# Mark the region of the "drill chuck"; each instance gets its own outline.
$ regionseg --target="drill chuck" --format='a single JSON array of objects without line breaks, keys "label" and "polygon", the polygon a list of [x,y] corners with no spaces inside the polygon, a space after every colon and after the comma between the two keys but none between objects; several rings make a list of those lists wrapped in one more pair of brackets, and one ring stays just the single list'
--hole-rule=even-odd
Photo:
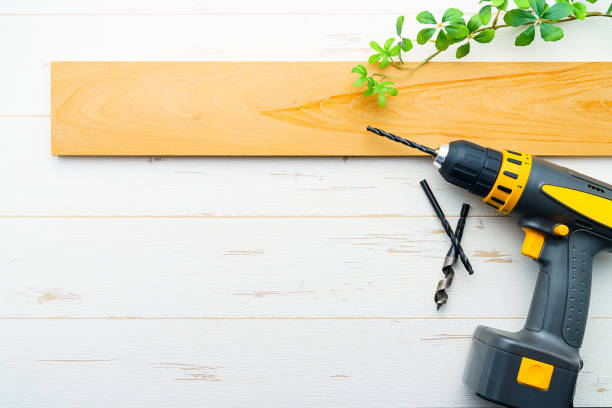
[{"label": "drill chuck", "polygon": [[502,153],[494,149],[483,147],[467,141],[454,141],[447,145],[442,145],[438,150],[438,154],[435,159],[434,165],[439,168],[439,172],[445,180],[481,197],[485,197],[490,192],[494,185],[501,167],[503,157]]}]

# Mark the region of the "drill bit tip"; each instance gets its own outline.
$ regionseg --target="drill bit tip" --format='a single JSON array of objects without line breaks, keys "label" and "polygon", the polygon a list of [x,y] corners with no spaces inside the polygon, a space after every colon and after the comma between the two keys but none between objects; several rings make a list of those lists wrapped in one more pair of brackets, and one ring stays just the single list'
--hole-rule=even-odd
[{"label": "drill bit tip", "polygon": [[446,290],[451,286],[454,276],[454,272],[451,267],[445,274],[444,279],[440,280],[438,283],[434,297],[434,300],[437,306],[438,311],[441,307],[441,306],[447,303],[448,299],[448,294]]},{"label": "drill bit tip", "polygon": [[368,125],[367,130],[377,135],[382,136],[394,141],[416,149],[430,155],[434,157],[437,156],[437,151],[429,147],[421,145],[409,140],[400,137],[396,135],[392,134],[380,129]]}]

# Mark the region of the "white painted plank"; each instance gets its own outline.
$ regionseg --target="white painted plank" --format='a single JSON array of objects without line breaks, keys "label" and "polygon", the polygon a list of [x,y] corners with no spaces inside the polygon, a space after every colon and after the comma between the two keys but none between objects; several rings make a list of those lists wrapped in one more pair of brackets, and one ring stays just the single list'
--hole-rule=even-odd
[{"label": "white painted plank", "polygon": [[30,1],[6,0],[0,6],[0,14],[14,15],[19,14],[35,15],[48,14],[52,15],[79,14],[127,14],[131,15],[146,14],[263,14],[340,14],[344,16],[358,14],[403,13],[414,13],[426,9],[435,12],[442,13],[447,7],[457,7],[466,12],[476,12],[481,6],[477,0],[438,0],[434,2],[421,2],[412,4],[401,0],[388,0],[384,2],[374,2],[343,0],[328,1],[324,0],[313,0],[305,2],[274,0],[266,0],[255,2],[248,0],[221,1],[201,0],[178,0],[168,1],[158,0],[154,1],[146,0],[107,0],[86,2],[78,0],[56,0],[52,2],[41,0]]},{"label": "white painted plank", "polygon": [[[175,0],[171,1],[157,0],[101,0],[95,1],[69,0],[55,0],[51,2],[46,0],[4,0],[0,7],[0,14],[11,15],[24,14],[28,15],[121,14],[135,15],[142,14],[256,14],[339,14],[343,16],[356,14],[407,13],[415,14],[422,10],[428,10],[434,13],[442,13],[449,7],[459,8],[466,13],[478,11],[483,5],[476,0],[440,0],[425,2],[409,2],[402,0],[387,0],[383,2],[375,2],[344,0],[327,1],[323,0],[314,0],[303,2],[276,0],[266,0],[255,2],[248,0],[221,1],[205,0]],[[589,10],[605,11],[608,5],[605,0],[593,5],[589,4]],[[509,9],[516,7],[511,0]]]},{"label": "white painted plank", "polygon": [[[6,175],[0,182],[5,193],[0,201],[0,216],[96,216],[100,215],[135,216],[368,216],[376,215],[429,216],[434,214],[417,183],[424,178],[428,180],[447,215],[457,215],[463,201],[473,204],[472,215],[495,215],[494,211],[474,196],[444,181],[433,167],[429,158],[127,158],[52,157],[49,152],[49,118],[0,118],[0,151],[4,152],[0,165],[0,174]],[[555,158],[553,161],[612,184],[609,172],[610,158]]]},{"label": "white painted plank", "polygon": [[[0,78],[0,115],[44,115],[50,113],[49,97],[49,62],[56,60],[173,60],[285,61],[320,60],[365,61],[371,53],[368,44],[371,40],[383,41],[394,34],[395,15],[348,15],[340,18],[336,15],[263,15],[255,17],[248,15],[200,15],[102,16],[98,15],[58,16],[0,16],[0,38],[20,38],[3,44],[3,61]],[[612,26],[606,17],[583,22],[575,22],[565,25],[565,38],[557,43],[546,43],[538,38],[535,45],[528,47],[514,47],[514,38],[518,33],[517,29],[499,30],[495,45],[476,45],[465,61],[562,61],[566,60],[585,61],[591,60],[612,61],[612,47],[606,47],[605,33],[612,33]],[[433,44],[411,50],[411,59],[420,60],[433,52]],[[422,26],[410,17],[405,24],[406,32],[415,35]],[[439,56],[439,60],[455,60],[453,49]],[[351,79],[351,74],[347,72],[347,84]]]},{"label": "white painted plank", "polygon": [[[1,268],[5,277],[0,292],[0,317],[211,317],[428,317],[524,317],[528,309],[538,269],[534,261],[519,254],[523,234],[509,218],[473,218],[468,221],[463,244],[476,272],[470,277],[459,264],[448,305],[436,313],[433,295],[437,282],[442,276],[440,269],[449,244],[435,218],[372,218],[335,219],[287,218],[275,219],[164,219],[0,219],[0,230],[3,234]],[[612,299],[606,294],[612,292],[612,283],[607,272],[612,269],[612,255],[604,252],[596,260],[590,315],[596,317],[611,317]]]},{"label": "white painted plank", "polygon": [[[472,394],[460,381],[473,329],[479,323],[510,330],[522,326],[521,320],[499,320],[480,322],[476,320],[446,321],[441,326],[433,327],[428,320],[385,320],[363,321],[327,320],[198,320],[192,321],[76,320],[25,321],[0,321],[2,332],[0,344],[4,354],[0,364],[5,375],[0,383],[0,406],[89,407],[110,406],[151,407],[237,407],[325,406],[330,407],[493,407]],[[588,336],[582,352],[586,364],[579,378],[575,402],[577,406],[609,406],[611,402],[611,374],[612,354],[600,352],[607,348],[612,330],[611,320],[591,321],[596,336]]]}]

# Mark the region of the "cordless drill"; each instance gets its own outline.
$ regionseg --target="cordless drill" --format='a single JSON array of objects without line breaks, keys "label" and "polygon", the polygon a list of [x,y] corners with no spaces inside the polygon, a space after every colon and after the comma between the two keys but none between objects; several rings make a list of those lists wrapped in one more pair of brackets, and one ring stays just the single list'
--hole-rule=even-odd
[{"label": "cordless drill", "polygon": [[420,145],[375,128],[367,127],[370,131],[420,150],[433,156],[435,165],[444,179],[481,197],[488,204],[504,215],[513,214],[526,235],[520,252],[538,262],[540,270],[524,328],[515,333],[478,325],[473,336],[463,380],[478,396],[494,402],[513,407],[571,407],[578,373],[583,364],[579,354],[587,320],[590,293],[593,257],[602,250],[612,251],[612,186],[568,169],[530,155],[509,150],[500,151],[465,141],[455,141],[435,149]]}]

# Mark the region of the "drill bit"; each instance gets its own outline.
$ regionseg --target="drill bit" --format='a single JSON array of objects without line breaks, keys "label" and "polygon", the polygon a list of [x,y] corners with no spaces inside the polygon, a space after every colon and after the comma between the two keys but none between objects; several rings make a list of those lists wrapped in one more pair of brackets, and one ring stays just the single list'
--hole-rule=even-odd
[{"label": "drill bit", "polygon": [[436,150],[416,143],[406,139],[400,137],[377,128],[372,127],[368,125],[367,130],[377,135],[389,138],[389,139],[394,141],[419,150],[434,157],[438,155]]},{"label": "drill bit", "polygon": [[[444,279],[440,280],[438,283],[434,298],[437,305],[437,310],[439,310],[441,306],[447,303],[448,297],[446,290],[451,286],[454,275],[454,271],[452,267],[456,262],[457,258],[455,247],[452,244],[451,247],[448,251],[443,264],[442,271],[445,275]],[[455,229],[455,235],[458,241],[461,241],[466,219],[470,208],[469,204],[464,203],[462,206],[460,216]]]},{"label": "drill bit", "polygon": [[438,283],[434,297],[434,300],[437,306],[436,306],[438,311],[441,307],[441,306],[447,303],[448,299],[448,294],[446,291],[447,288],[451,286],[453,279],[454,275],[454,271],[451,267],[446,273],[444,279],[440,280]]},{"label": "drill bit", "polygon": [[470,275],[474,272],[472,267],[460,244],[452,230],[452,229],[445,216],[426,180],[422,180],[420,184],[423,189],[442,225],[446,233],[450,239],[456,251],[464,266]]}]

